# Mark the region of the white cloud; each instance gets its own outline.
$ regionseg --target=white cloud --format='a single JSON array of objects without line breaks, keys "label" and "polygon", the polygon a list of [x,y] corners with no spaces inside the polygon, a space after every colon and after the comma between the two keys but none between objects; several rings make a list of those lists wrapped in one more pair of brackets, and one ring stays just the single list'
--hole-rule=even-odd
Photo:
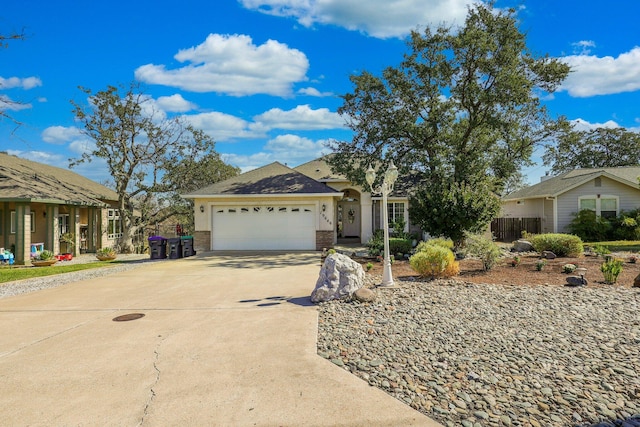
[{"label": "white cloud", "polygon": [[307,130],[328,129],[345,128],[345,121],[339,114],[331,112],[326,108],[322,108],[314,110],[307,105],[300,105],[291,110],[285,111],[278,108],[274,108],[264,113],[254,117],[255,122],[261,124],[265,127],[271,129],[284,129]]},{"label": "white cloud", "polygon": [[42,133],[42,137],[43,141],[53,144],[64,144],[72,140],[79,138],[83,136],[82,131],[78,128],[74,127],[52,126],[45,129]]},{"label": "white cloud", "polygon": [[16,77],[4,78],[0,77],[0,89],[5,90],[3,89],[21,88],[27,90],[40,86],[42,86],[42,82],[39,78],[35,77],[20,78]]},{"label": "white cloud", "polygon": [[42,151],[35,151],[7,150],[8,154],[12,155],[29,160],[50,165],[59,167],[66,168],[67,162],[66,158],[59,154],[50,153]]},{"label": "white cloud", "polygon": [[567,56],[560,59],[572,67],[572,71],[559,89],[567,92],[574,97],[586,97],[636,91],[640,89],[640,47],[634,47],[633,49],[616,57],[608,56],[602,57],[583,55],[577,55]]},{"label": "white cloud", "polygon": [[581,41],[571,44],[574,48],[574,53],[578,55],[589,55],[591,52],[591,48],[596,47],[595,42],[588,40],[583,40],[585,41]]},{"label": "white cloud", "polygon": [[164,96],[158,97],[156,102],[159,107],[163,110],[169,112],[187,112],[195,109],[198,106],[186,100],[179,94],[175,94],[170,96]]},{"label": "white cloud", "polygon": [[312,87],[308,87],[306,88],[302,88],[297,91],[297,93],[304,95],[318,97],[326,97],[333,96],[335,95],[331,92],[321,92],[316,89]]},{"label": "white cloud", "polygon": [[358,0],[325,0],[321,1],[303,0],[240,0],[241,4],[248,9],[275,16],[295,18],[302,25],[309,27],[316,23],[343,27],[349,30],[359,31],[378,38],[402,37],[419,26],[435,26],[445,22],[460,25],[464,22],[469,7],[474,0],[370,0],[366,1]]},{"label": "white cloud", "polygon": [[286,45],[270,39],[260,46],[254,45],[251,37],[244,35],[228,35],[210,34],[204,42],[197,46],[179,51],[175,56],[176,60],[188,63],[184,67],[171,70],[166,69],[165,65],[146,64],[136,69],[135,76],[138,80],[152,84],[158,84],[195,92],[214,92],[237,96],[260,94],[267,94],[277,96],[290,96],[292,92],[292,84],[307,80],[306,75],[309,65],[307,57],[299,50],[291,49]]},{"label": "white cloud", "polygon": [[261,152],[248,155],[238,154],[222,154],[225,161],[240,168],[244,172],[266,165],[275,161],[294,167],[301,164],[319,157],[325,154],[329,151],[326,147],[327,140],[321,140],[315,141],[295,135],[288,134],[279,136],[268,141]]},{"label": "white cloud", "polygon": [[589,131],[598,128],[611,128],[611,129],[620,127],[620,125],[614,121],[610,120],[604,123],[591,123],[583,119],[579,118],[570,121],[571,124],[576,131]]},{"label": "white cloud", "polygon": [[195,128],[204,131],[216,141],[220,142],[251,138],[257,138],[264,137],[265,133],[260,127],[235,116],[219,112],[208,112],[199,114],[183,116],[185,120],[192,124]]}]

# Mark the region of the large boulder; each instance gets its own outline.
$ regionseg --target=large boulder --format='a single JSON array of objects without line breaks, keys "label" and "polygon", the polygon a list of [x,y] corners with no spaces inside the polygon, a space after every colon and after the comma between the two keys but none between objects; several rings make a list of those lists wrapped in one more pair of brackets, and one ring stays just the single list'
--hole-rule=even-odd
[{"label": "large boulder", "polygon": [[525,240],[518,240],[514,242],[513,241],[513,246],[512,251],[515,252],[533,252],[535,251],[532,245],[529,241]]},{"label": "large boulder", "polygon": [[311,301],[315,303],[338,299],[349,298],[360,288],[364,285],[365,273],[361,265],[347,256],[337,253],[330,255],[326,258],[321,270],[314,290],[311,295]]}]

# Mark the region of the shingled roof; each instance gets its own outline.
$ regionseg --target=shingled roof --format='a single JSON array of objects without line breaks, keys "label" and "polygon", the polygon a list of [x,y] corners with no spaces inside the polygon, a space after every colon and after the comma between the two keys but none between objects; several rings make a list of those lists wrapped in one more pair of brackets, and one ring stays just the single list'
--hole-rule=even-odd
[{"label": "shingled roof", "polygon": [[521,199],[527,199],[545,197],[555,197],[578,186],[598,177],[604,176],[624,184],[634,187],[638,189],[638,179],[640,176],[640,167],[619,167],[615,168],[583,169],[578,169],[553,177],[547,179],[541,182],[514,192],[502,197],[505,201]]},{"label": "shingled roof", "polygon": [[294,194],[298,195],[315,194],[337,195],[341,193],[309,177],[278,162],[270,164],[214,184],[191,193],[182,196],[188,198],[219,196],[254,195],[277,195]]},{"label": "shingled roof", "polygon": [[96,206],[106,206],[105,201],[118,201],[117,192],[69,170],[32,161],[0,152],[0,201],[14,201]]}]

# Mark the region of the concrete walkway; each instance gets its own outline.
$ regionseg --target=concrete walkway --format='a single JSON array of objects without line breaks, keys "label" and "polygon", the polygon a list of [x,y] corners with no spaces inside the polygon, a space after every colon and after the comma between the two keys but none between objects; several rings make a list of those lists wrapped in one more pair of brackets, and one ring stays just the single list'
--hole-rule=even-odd
[{"label": "concrete walkway", "polygon": [[[318,276],[320,261],[318,253],[275,254],[208,254],[179,260],[152,262],[130,271],[0,300],[0,421],[7,426],[343,426],[436,426],[440,425],[347,372],[316,355],[317,311],[308,298]],[[113,317],[138,312],[146,316],[129,322],[114,322]]]}]

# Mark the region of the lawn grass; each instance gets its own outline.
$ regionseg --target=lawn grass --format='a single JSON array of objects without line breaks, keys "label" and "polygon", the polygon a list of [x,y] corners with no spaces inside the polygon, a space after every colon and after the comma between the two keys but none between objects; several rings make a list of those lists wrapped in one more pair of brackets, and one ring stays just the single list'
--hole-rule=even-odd
[{"label": "lawn grass", "polygon": [[593,247],[598,246],[602,246],[608,249],[612,252],[640,252],[640,241],[607,241],[605,242],[596,242],[586,243],[583,245]]},{"label": "lawn grass", "polygon": [[55,265],[47,267],[4,266],[0,268],[0,283],[46,276],[91,269],[109,267],[110,264],[115,264],[118,262],[101,262],[98,261],[89,263],[66,265]]}]

